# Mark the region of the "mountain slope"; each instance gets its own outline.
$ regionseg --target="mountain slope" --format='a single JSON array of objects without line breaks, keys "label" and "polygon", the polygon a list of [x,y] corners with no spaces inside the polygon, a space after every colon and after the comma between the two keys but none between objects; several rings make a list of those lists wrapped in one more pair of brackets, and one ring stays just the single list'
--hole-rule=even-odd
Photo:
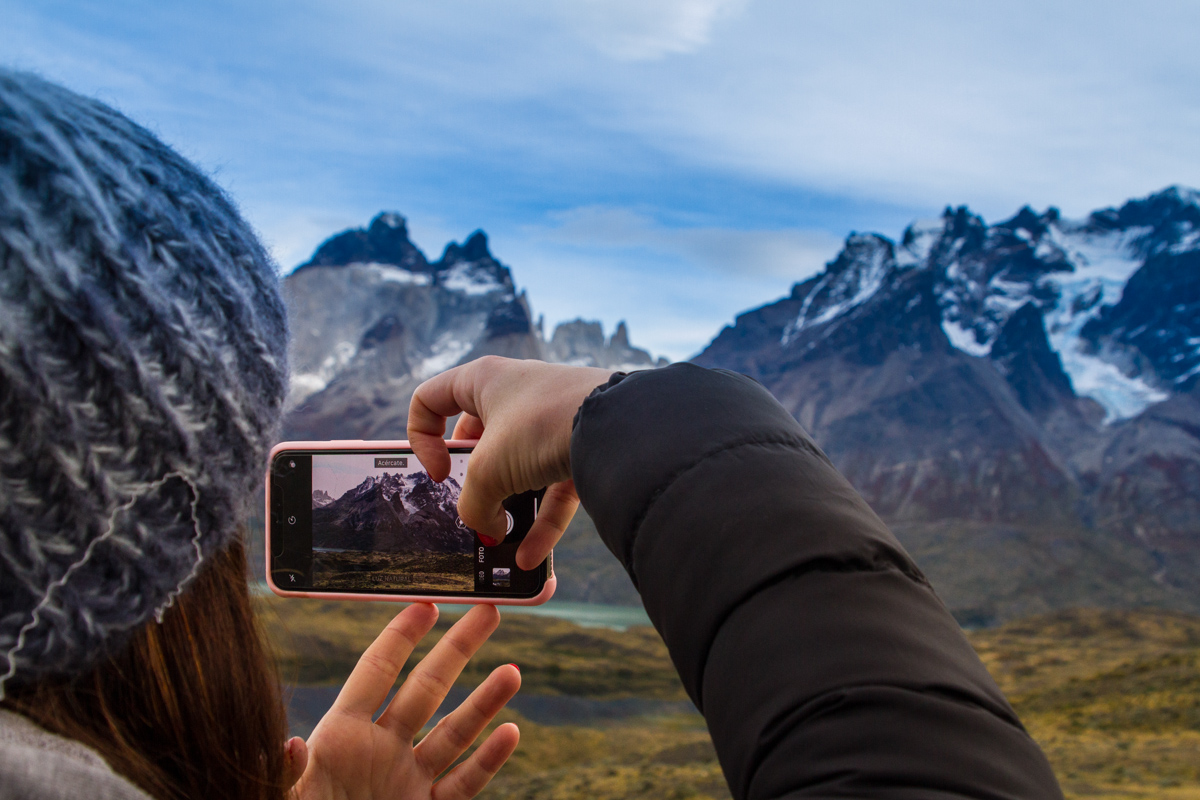
[{"label": "mountain slope", "polygon": [[[949,519],[981,534],[959,543],[966,547],[1007,526],[1027,537],[1024,553],[1039,549],[1054,538],[1067,550],[1085,548],[1094,562],[1111,566],[1108,586],[1125,586],[1137,602],[1199,603],[1200,557],[1200,408],[1194,391],[1200,364],[1200,195],[1172,188],[1077,221],[1064,220],[1054,208],[1039,215],[1026,207],[1010,219],[991,226],[965,208],[947,209],[940,220],[909,226],[898,243],[876,234],[854,234],[823,272],[797,285],[788,297],[742,314],[694,360],[743,372],[763,382],[810,432],[877,511],[917,540]],[[1079,599],[1100,596],[1081,574],[1076,581]],[[968,562],[967,554],[942,553],[937,558]],[[1003,572],[1003,563],[980,563],[977,569]],[[1038,583],[1046,594],[1053,579],[1053,570]]]}]

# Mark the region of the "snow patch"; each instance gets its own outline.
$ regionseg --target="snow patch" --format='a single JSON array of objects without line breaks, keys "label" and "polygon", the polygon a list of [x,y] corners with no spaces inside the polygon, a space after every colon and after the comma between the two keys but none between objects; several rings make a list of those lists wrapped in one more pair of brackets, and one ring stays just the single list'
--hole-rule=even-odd
[{"label": "snow patch", "polygon": [[1077,274],[1086,274],[1090,277],[1118,283],[1122,286],[1145,261],[1135,250],[1136,241],[1152,231],[1151,227],[1145,226],[1097,234],[1083,231],[1060,230],[1056,227],[1050,227],[1049,235],[1074,267]]},{"label": "snow patch", "polygon": [[457,339],[452,332],[443,335],[436,341],[431,349],[431,354],[414,366],[412,374],[418,381],[423,381],[456,365],[472,348],[475,342],[471,339]]},{"label": "snow patch", "polygon": [[961,351],[973,356],[987,356],[991,349],[991,343],[979,343],[973,330],[962,327],[958,321],[943,318],[941,326],[952,346]]},{"label": "snow patch", "polygon": [[1176,254],[1187,252],[1197,249],[1200,244],[1200,230],[1191,230],[1193,231],[1181,238],[1181,240],[1170,248],[1169,252]]},{"label": "snow patch", "polygon": [[505,289],[504,285],[492,274],[485,269],[478,268],[474,262],[460,262],[449,269],[442,278],[441,282],[444,287],[450,290],[461,292],[468,295],[482,295]]},{"label": "snow patch", "polygon": [[1010,315],[1029,301],[1031,296],[1029,283],[1008,281],[996,275],[989,283],[989,292],[984,302],[986,308],[999,312],[1000,318],[1006,321]]},{"label": "snow patch", "polygon": [[1181,384],[1190,378],[1200,373],[1200,362],[1186,372],[1174,379],[1175,384]]},{"label": "snow patch", "polygon": [[921,266],[926,262],[933,247],[945,230],[945,219],[933,219],[931,220],[918,220],[911,225],[912,239],[909,244],[899,247],[896,252],[896,265],[901,268],[909,268]]},{"label": "snow patch", "polygon": [[810,320],[807,316],[817,295],[830,281],[834,276],[827,274],[813,289],[803,302],[797,318],[786,327],[781,338],[781,344],[785,346],[801,331],[830,321],[867,301],[883,287],[891,267],[895,262],[887,258],[887,249],[878,246],[872,253],[867,264],[861,267],[857,265],[836,276],[836,280],[829,294],[836,296],[843,287],[847,288],[850,282],[857,279],[857,287],[851,297],[833,303],[821,310],[819,314]]},{"label": "snow patch", "polygon": [[1081,231],[1061,231],[1052,226],[1050,234],[1075,269],[1069,273],[1052,273],[1042,278],[1043,284],[1054,287],[1059,300],[1044,316],[1050,346],[1057,352],[1076,394],[1094,399],[1105,408],[1107,423],[1136,416],[1152,404],[1166,399],[1168,395],[1139,378],[1125,375],[1118,366],[1105,360],[1099,355],[1087,352],[1088,346],[1081,338],[1082,328],[1098,315],[1103,307],[1119,303],[1126,281],[1143,265],[1143,259],[1135,253],[1134,243],[1151,229],[1144,227],[1098,234]]},{"label": "snow patch", "polygon": [[330,355],[325,358],[315,372],[297,373],[291,376],[286,404],[288,408],[294,407],[312,395],[325,389],[329,383],[353,358],[357,351],[356,344],[344,341],[335,345]]},{"label": "snow patch", "polygon": [[393,265],[378,263],[356,264],[383,281],[405,285],[426,286],[431,285],[431,276],[427,274],[414,272]]},{"label": "snow patch", "polygon": [[1135,416],[1139,414],[1152,404],[1166,400],[1170,395],[1151,386],[1141,379],[1127,376],[1115,365],[1089,354],[1075,350],[1060,353],[1060,357],[1077,395],[1090,397],[1100,403],[1106,411],[1106,423]]}]

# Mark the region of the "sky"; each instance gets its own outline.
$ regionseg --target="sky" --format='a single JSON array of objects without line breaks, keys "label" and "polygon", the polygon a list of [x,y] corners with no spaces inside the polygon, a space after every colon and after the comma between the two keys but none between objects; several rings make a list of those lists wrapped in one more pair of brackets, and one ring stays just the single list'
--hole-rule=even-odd
[{"label": "sky", "polygon": [[33,71],[117,107],[209,172],[236,200],[286,273],[306,259],[323,239],[390,209],[405,215],[415,243],[435,259],[446,244],[481,228],[547,325],[579,317],[602,320],[607,332],[626,319],[633,343],[676,360],[696,353],[741,311],[772,301],[831,260],[850,231],[875,231],[897,238],[907,223],[964,204],[994,222],[1027,205],[1076,217],[1175,184],[1200,187],[1200,3],[1189,2],[987,3],[933,0],[572,0],[359,0],[221,1],[0,0],[0,64]]}]

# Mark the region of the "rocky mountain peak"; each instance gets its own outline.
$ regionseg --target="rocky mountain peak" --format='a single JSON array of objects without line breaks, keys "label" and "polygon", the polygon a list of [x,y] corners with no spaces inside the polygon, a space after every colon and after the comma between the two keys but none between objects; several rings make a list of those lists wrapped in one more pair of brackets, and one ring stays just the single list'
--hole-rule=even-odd
[{"label": "rocky mountain peak", "polygon": [[481,230],[475,230],[462,245],[452,242],[447,245],[437,265],[441,268],[446,268],[460,261],[472,261],[495,260],[489,250],[487,237],[485,232]]},{"label": "rocky mountain peak", "polygon": [[1150,228],[1157,236],[1169,236],[1174,231],[1200,229],[1200,191],[1175,185],[1141,199],[1129,200],[1118,209],[1108,208],[1091,213],[1088,220],[1092,227],[1101,230],[1124,229],[1140,227]]},{"label": "rocky mountain peak", "polygon": [[[1134,548],[1113,562],[1119,570],[1150,552],[1158,566],[1152,580],[1163,586],[1189,586],[1200,573],[1200,535],[1191,498],[1200,496],[1200,264],[1200,193],[1175,187],[1070,221],[1051,206],[1041,214],[1026,206],[993,226],[964,206],[947,209],[939,220],[910,224],[897,247],[881,235],[854,233],[823,271],[794,286],[789,296],[741,314],[694,360],[705,366],[725,367],[756,377],[789,409],[878,512],[898,523],[915,525],[942,518],[1029,526],[1038,530],[1082,530],[1089,547]],[[1150,581],[1148,571],[1131,581]]]},{"label": "rocky mountain peak", "polygon": [[994,228],[997,232],[1005,231],[1022,240],[1036,242],[1040,241],[1060,219],[1060,213],[1057,208],[1051,207],[1043,214],[1039,215],[1027,205],[1021,208],[1016,215],[1009,219],[996,224]]},{"label": "rocky mountain peak", "polygon": [[963,205],[956,208],[946,207],[942,216],[944,224],[942,239],[943,251],[942,255],[946,255],[948,250],[969,251],[980,248],[986,240],[987,226],[982,217],[971,212],[967,206]]},{"label": "rocky mountain peak", "polygon": [[372,219],[367,228],[357,228],[348,230],[329,238],[318,247],[310,261],[302,265],[298,269],[316,266],[342,266],[352,264],[379,264],[397,266],[413,272],[429,272],[431,267],[424,255],[409,239],[405,218],[396,212],[382,212]]},{"label": "rocky mountain peak", "polygon": [[463,244],[452,242],[445,247],[441,259],[432,265],[436,281],[444,287],[476,295],[499,292],[507,296],[509,301],[514,299],[515,287],[510,270],[495,258],[490,252],[486,234],[480,229],[469,236]]},{"label": "rocky mountain peak", "polygon": [[345,231],[325,241],[310,261],[282,281],[292,332],[289,353],[293,372],[285,428],[290,438],[403,438],[409,397],[419,383],[437,373],[483,355],[560,360],[576,359],[616,369],[638,369],[656,365],[648,353],[632,346],[623,323],[608,343],[596,323],[597,342],[555,348],[545,341],[540,323],[535,324],[527,295],[517,291],[510,269],[491,254],[486,233],[477,229],[461,243],[449,242],[439,260],[431,264],[409,239],[405,222],[401,215],[389,212],[377,215],[367,227]]},{"label": "rocky mountain peak", "polygon": [[901,266],[896,261],[894,243],[878,234],[864,234],[852,233],[836,259],[828,263],[822,274],[793,287],[791,298],[801,300],[799,312],[783,333],[782,342],[786,344],[795,339],[803,330],[823,324],[870,300]]},{"label": "rocky mountain peak", "polygon": [[577,319],[557,325],[547,347],[547,357],[551,361],[579,366],[592,366],[624,371],[646,368],[666,364],[665,359],[654,360],[647,351],[630,345],[628,329],[624,321],[619,322],[612,336],[606,341],[601,323]]}]

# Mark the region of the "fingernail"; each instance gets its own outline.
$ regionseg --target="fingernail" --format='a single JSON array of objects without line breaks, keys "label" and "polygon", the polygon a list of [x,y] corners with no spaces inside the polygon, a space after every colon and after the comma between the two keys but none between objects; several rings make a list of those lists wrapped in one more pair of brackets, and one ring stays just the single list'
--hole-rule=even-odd
[{"label": "fingernail", "polygon": [[519,673],[520,671],[520,669],[518,665],[514,663],[510,663],[509,665],[512,666],[518,670]]},{"label": "fingernail", "polygon": [[478,537],[485,546],[494,546],[498,544],[498,540],[486,535],[482,534],[477,534]]}]

